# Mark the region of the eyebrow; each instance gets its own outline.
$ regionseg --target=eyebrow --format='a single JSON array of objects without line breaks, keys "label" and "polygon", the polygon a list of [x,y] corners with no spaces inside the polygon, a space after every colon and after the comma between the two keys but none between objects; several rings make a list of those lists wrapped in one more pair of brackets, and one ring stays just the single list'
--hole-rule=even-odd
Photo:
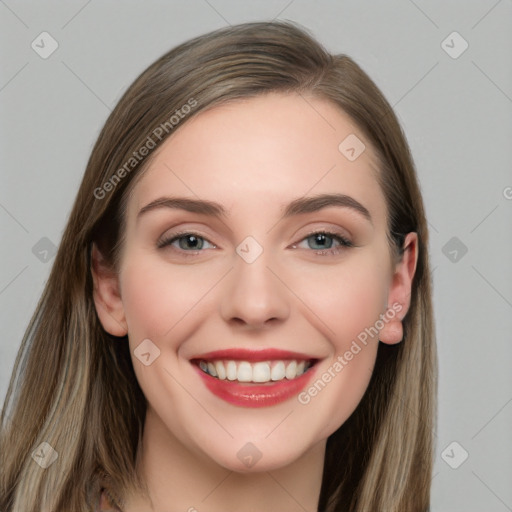
[{"label": "eyebrow", "polygon": [[[289,218],[293,216],[315,212],[328,207],[337,207],[348,208],[360,214],[371,223],[373,223],[370,213],[366,207],[352,197],[342,194],[322,194],[310,197],[303,197],[293,200],[287,205],[281,219]],[[212,216],[220,218],[227,217],[227,210],[220,204],[212,201],[180,197],[161,197],[149,203],[140,210],[137,216],[137,220],[144,214],[152,210],[163,208],[179,209],[194,213]]]}]

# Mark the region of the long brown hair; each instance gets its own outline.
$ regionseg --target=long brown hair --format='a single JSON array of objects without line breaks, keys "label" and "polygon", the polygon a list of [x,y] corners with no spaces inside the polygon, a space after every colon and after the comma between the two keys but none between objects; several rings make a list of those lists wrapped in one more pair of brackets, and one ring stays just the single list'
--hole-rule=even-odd
[{"label": "long brown hair", "polygon": [[[422,512],[429,509],[437,383],[437,365],[432,313],[427,224],[411,153],[393,110],[374,83],[352,59],[344,55],[331,55],[304,30],[288,22],[246,23],[216,31],[188,41],[162,56],[138,77],[109,116],[94,146],[46,286],[22,341],[2,411],[0,445],[0,510],[5,512],[68,511],[90,511],[93,485],[101,476],[108,477],[112,490],[121,497],[127,489],[143,485],[135,471],[136,456],[142,433],[146,406],[132,366],[128,343],[104,332],[94,307],[90,249],[95,241],[112,268],[118,269],[123,243],[127,197],[159,146],[195,114],[222,103],[274,91],[307,94],[330,100],[352,118],[380,160],[378,179],[387,203],[390,250],[399,255],[405,234],[416,231],[419,240],[417,268],[413,281],[410,308],[404,320],[404,340],[394,347],[380,343],[374,372],[364,397],[350,418],[328,438],[319,507],[321,511],[351,511]],[[51,454],[50,447],[58,454],[57,461],[45,468],[35,462],[34,449]]]}]

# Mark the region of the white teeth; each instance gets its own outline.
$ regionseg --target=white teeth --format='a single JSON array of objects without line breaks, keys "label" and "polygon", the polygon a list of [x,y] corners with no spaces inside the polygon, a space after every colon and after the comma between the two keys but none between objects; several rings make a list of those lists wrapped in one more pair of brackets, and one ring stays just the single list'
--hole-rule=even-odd
[{"label": "white teeth", "polygon": [[283,361],[278,361],[273,367],[271,373],[271,380],[273,381],[277,381],[281,380],[285,378],[285,365]]},{"label": "white teeth", "polygon": [[237,379],[237,366],[235,361],[228,361],[226,369],[226,373],[227,379],[232,381]]},{"label": "white teeth", "polygon": [[258,362],[252,366],[252,381],[255,382],[261,383],[270,381],[271,374],[270,367],[269,363],[265,362]]},{"label": "white teeth", "polygon": [[220,360],[216,361],[206,361],[200,360],[199,365],[202,371],[221,380],[244,382],[264,383],[272,381],[276,382],[285,379],[291,380],[302,375],[311,366],[311,362],[293,360],[289,361],[265,361],[253,363],[245,361],[238,361],[232,360],[224,361]]},{"label": "white teeth", "polygon": [[217,377],[222,380],[225,380],[226,378],[226,370],[223,363],[221,361],[217,361],[215,364],[216,371],[217,373]]},{"label": "white teeth", "polygon": [[286,370],[285,375],[287,379],[293,379],[297,374],[297,365],[296,361],[292,361],[286,366]]},{"label": "white teeth", "polygon": [[237,380],[240,382],[251,382],[252,378],[252,367],[250,363],[248,362],[240,362],[238,366]]}]

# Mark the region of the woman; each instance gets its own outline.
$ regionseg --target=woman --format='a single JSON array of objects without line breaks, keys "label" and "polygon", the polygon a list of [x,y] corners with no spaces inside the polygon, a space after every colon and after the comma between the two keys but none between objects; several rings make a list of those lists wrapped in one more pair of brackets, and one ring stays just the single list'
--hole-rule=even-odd
[{"label": "woman", "polygon": [[371,79],[346,55],[331,55],[305,32],[287,22],[241,24],[190,40],[161,57],[137,78],[109,117],[92,152],[46,288],[24,338],[2,414],[0,510],[6,511],[171,510],[216,510],[425,511],[429,509],[437,371],[430,288],[427,222],[410,152],[393,111]]}]

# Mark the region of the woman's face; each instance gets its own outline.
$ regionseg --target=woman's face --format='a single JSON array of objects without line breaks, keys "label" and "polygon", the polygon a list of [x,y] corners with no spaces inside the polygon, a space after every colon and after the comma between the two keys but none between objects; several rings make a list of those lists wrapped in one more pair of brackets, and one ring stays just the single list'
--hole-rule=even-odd
[{"label": "woman's face", "polygon": [[[343,424],[359,403],[370,381],[379,342],[376,332],[390,320],[404,317],[407,307],[407,279],[401,279],[391,259],[386,233],[387,215],[384,197],[376,179],[376,159],[361,133],[347,115],[325,100],[297,95],[271,94],[228,104],[200,113],[176,131],[162,146],[128,200],[126,239],[118,279],[120,299],[109,305],[110,315],[97,308],[106,330],[113,317],[116,321],[109,330],[118,336],[127,331],[136,376],[148,402],[148,416],[162,425],[169,437],[196,454],[235,471],[268,470],[291,463],[326,438]],[[312,198],[326,194],[331,198],[312,202]]]}]

